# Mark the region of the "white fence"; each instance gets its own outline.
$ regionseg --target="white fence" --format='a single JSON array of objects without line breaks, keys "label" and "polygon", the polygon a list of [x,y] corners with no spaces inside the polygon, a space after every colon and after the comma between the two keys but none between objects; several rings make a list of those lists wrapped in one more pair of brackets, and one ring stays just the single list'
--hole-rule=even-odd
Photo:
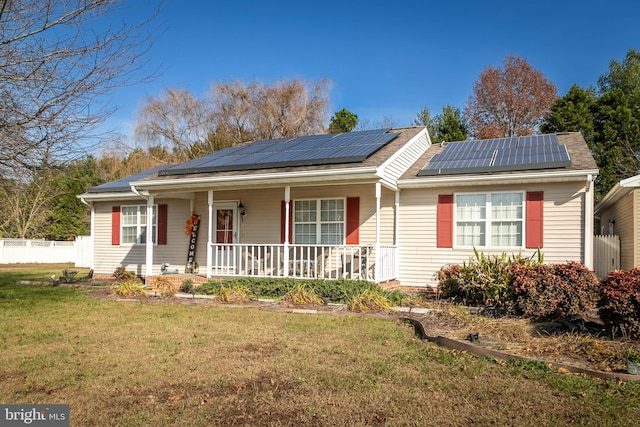
[{"label": "white fence", "polygon": [[0,239],[0,264],[21,263],[74,263],[76,267],[90,267],[93,247],[91,236],[78,236],[75,241],[53,241],[22,239]]},{"label": "white fence", "polygon": [[618,235],[596,235],[594,238],[594,269],[600,279],[606,278],[611,271],[620,269],[620,240]]}]

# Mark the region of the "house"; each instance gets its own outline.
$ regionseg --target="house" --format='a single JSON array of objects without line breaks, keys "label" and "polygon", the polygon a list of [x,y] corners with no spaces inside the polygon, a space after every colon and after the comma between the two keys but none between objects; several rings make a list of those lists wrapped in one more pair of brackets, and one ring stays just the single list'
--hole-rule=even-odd
[{"label": "house", "polygon": [[593,181],[599,171],[580,133],[572,133],[433,144],[423,126],[259,141],[227,149],[182,164],[153,169],[142,174],[95,187],[78,196],[91,205],[95,273],[109,275],[120,265],[146,278],[163,274],[163,269],[180,273],[191,272],[204,276],[256,276],[310,278],[353,278],[381,282],[399,282],[402,287],[423,289],[437,285],[434,274],[444,265],[467,261],[475,248],[486,253],[532,253],[540,248],[549,262],[578,261],[590,266],[592,261]]},{"label": "house", "polygon": [[619,236],[620,251],[619,256],[619,268],[623,270],[630,270],[640,265],[640,189],[640,174],[632,177],[622,180],[611,189],[595,207],[595,215],[600,218],[600,235]]}]

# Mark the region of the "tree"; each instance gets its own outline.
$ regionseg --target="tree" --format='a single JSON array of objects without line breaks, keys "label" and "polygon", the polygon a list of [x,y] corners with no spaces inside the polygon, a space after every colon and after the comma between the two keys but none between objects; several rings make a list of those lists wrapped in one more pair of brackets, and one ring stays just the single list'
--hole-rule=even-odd
[{"label": "tree", "polygon": [[475,138],[491,138],[524,135],[532,134],[550,108],[556,97],[556,89],[553,83],[546,79],[543,74],[530,66],[524,58],[516,57],[509,55],[503,61],[502,67],[498,68],[488,67],[481,72],[479,80],[474,83],[473,92],[468,101],[464,114],[467,119],[471,133]]},{"label": "tree", "polygon": [[468,131],[466,121],[459,109],[450,105],[443,106],[442,113],[431,118],[429,109],[425,107],[418,113],[417,117],[414,121],[414,125],[427,127],[432,143],[439,143],[445,141],[463,141],[467,139]]},{"label": "tree", "polygon": [[325,128],[329,98],[330,81],[326,79],[305,81],[297,78],[277,81],[267,85],[254,82],[248,83],[237,81],[216,84],[211,87],[211,91],[215,125],[214,133],[218,139],[226,140],[235,145],[254,140],[282,138],[322,133]]},{"label": "tree", "polygon": [[574,85],[564,97],[558,99],[553,105],[550,112],[545,118],[540,128],[545,132],[579,131],[583,133],[599,168],[599,173],[595,186],[595,199],[600,200],[618,181],[637,174],[640,166],[640,52],[631,48],[622,61],[612,60],[608,69],[598,80],[598,92],[591,88],[585,90]]},{"label": "tree", "polygon": [[595,89],[591,88],[585,90],[574,84],[565,95],[557,99],[552,105],[548,114],[544,117],[540,127],[541,132],[545,133],[568,132],[581,132],[587,141],[592,144],[593,140],[594,126],[594,116],[597,100]]},{"label": "tree", "polygon": [[148,72],[148,64],[143,58],[151,43],[151,33],[144,30],[155,15],[140,22],[129,24],[123,18],[127,2],[123,0],[40,0],[28,1],[0,0],[0,126],[0,169],[13,169],[17,167],[36,168],[76,154],[87,137],[113,111],[100,102],[113,89],[141,81]]},{"label": "tree", "polygon": [[201,155],[201,150],[194,150],[195,146],[200,146],[207,138],[213,126],[213,116],[210,106],[204,100],[198,99],[186,89],[167,88],[164,93],[157,97],[147,97],[143,100],[141,109],[139,113],[135,131],[136,138],[147,143],[171,148],[176,155],[178,161],[185,161]]},{"label": "tree", "polygon": [[351,132],[357,126],[358,122],[358,116],[355,114],[344,108],[342,110],[335,112],[333,116],[331,117],[328,132],[331,133],[338,133]]},{"label": "tree", "polygon": [[329,101],[328,94],[330,84],[329,80],[309,81],[291,79],[274,82],[268,85],[255,82],[234,81],[212,85],[208,95],[200,99],[183,89],[168,89],[165,94],[155,98],[145,98],[136,128],[136,135],[147,143],[164,146],[175,153],[179,161],[204,155],[217,150],[261,139],[272,139],[320,133],[324,131]]}]

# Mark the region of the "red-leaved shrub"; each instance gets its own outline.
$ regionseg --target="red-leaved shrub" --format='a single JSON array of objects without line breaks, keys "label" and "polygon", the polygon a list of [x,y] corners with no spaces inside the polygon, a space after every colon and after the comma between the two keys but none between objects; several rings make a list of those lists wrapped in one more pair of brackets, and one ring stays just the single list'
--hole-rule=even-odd
[{"label": "red-leaved shrub", "polygon": [[537,319],[574,318],[581,316],[584,312],[593,307],[597,301],[599,281],[594,273],[583,265],[575,261],[562,264],[549,264],[526,266],[516,266],[513,272],[514,278],[512,283],[513,289],[514,304],[511,310],[516,314],[523,315]]},{"label": "red-leaved shrub", "polygon": [[599,315],[609,332],[613,335],[618,331],[623,334],[635,339],[640,339],[640,269],[635,268],[630,271],[624,271],[618,270],[611,272],[600,288]]}]

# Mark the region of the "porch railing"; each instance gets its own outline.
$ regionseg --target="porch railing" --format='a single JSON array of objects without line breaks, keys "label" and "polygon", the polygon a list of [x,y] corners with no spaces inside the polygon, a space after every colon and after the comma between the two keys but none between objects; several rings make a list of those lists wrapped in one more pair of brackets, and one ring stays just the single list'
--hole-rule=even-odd
[{"label": "porch railing", "polygon": [[393,246],[380,246],[377,252],[374,245],[295,245],[273,244],[212,244],[211,275],[216,276],[284,277],[331,279],[359,279],[379,282],[397,279],[397,248]]}]

